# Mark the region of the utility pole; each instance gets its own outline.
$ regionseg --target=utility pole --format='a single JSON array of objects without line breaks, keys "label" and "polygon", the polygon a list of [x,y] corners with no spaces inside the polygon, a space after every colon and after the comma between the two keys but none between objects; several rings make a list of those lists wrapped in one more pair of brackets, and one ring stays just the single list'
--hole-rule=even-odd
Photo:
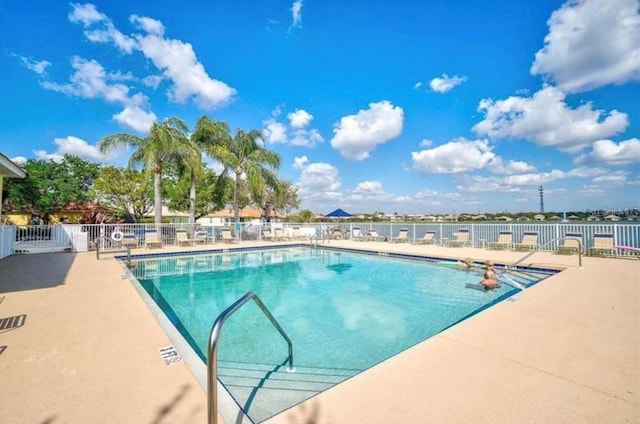
[{"label": "utility pole", "polygon": [[540,213],[543,214],[544,214],[544,190],[542,186],[539,186],[538,192],[539,190],[540,204]]}]

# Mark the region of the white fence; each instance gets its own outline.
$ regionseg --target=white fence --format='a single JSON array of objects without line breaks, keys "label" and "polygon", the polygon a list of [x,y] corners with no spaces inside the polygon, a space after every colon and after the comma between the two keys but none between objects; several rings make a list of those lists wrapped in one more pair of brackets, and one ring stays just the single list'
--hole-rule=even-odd
[{"label": "white fence", "polygon": [[[346,239],[350,238],[356,227],[362,235],[372,228],[387,241],[398,235],[401,229],[408,230],[409,242],[421,239],[426,231],[435,231],[435,240],[452,239],[459,230],[469,230],[470,246],[485,247],[487,243],[496,242],[501,231],[512,231],[514,243],[520,242],[525,232],[538,232],[538,244],[548,251],[556,250],[567,234],[581,234],[585,249],[592,247],[595,234],[611,234],[614,239],[614,245],[640,248],[640,223],[631,222],[619,223],[476,223],[466,222],[444,223],[353,223],[323,222],[302,224],[292,223],[239,224],[235,226],[192,226],[188,224],[117,224],[75,225],[0,226],[0,259],[12,254],[94,250],[98,244],[101,248],[117,247],[121,242],[112,234],[121,232],[130,236],[134,247],[144,247],[147,234],[153,231],[164,245],[179,245],[175,230],[185,230],[189,239],[200,240],[204,244],[213,244],[221,241],[221,229],[229,229],[239,241],[263,240],[263,229],[281,228],[284,236],[292,235],[295,227],[298,233],[308,237],[315,237],[321,240],[328,240],[333,229],[340,228]],[[631,253],[622,249],[619,254],[623,255]]]}]

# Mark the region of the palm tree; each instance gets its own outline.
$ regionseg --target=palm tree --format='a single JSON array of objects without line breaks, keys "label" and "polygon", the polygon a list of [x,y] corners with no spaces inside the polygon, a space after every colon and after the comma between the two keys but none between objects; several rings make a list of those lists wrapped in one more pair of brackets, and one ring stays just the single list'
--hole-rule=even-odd
[{"label": "palm tree", "polygon": [[188,130],[186,125],[180,118],[172,117],[162,122],[153,124],[148,134],[143,138],[131,134],[121,133],[110,135],[101,139],[98,143],[98,148],[101,153],[105,153],[115,148],[130,147],[134,149],[128,164],[130,168],[142,167],[153,174],[154,180],[154,202],[155,224],[160,225],[162,216],[162,185],[163,167],[168,163],[174,162],[178,163],[184,158],[186,153],[191,151],[187,134]]},{"label": "palm tree", "polygon": [[235,174],[234,197],[234,221],[239,223],[239,204],[240,182],[242,175],[246,175],[248,187],[254,198],[258,198],[262,192],[265,184],[276,187],[278,179],[274,172],[280,165],[280,156],[262,146],[263,134],[258,130],[245,131],[238,129],[234,138],[229,135],[228,125],[222,122],[210,120],[202,125],[207,130],[201,132],[200,142],[209,156],[220,161],[226,170],[231,169]]}]

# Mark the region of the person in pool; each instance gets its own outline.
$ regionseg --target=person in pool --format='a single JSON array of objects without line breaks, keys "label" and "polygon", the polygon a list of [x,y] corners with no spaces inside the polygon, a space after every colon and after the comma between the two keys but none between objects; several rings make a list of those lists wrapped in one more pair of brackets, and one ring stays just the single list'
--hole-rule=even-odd
[{"label": "person in pool", "polygon": [[479,284],[486,290],[491,290],[497,287],[498,286],[498,282],[496,278],[495,273],[493,269],[487,268],[484,273],[483,275],[483,279]]}]

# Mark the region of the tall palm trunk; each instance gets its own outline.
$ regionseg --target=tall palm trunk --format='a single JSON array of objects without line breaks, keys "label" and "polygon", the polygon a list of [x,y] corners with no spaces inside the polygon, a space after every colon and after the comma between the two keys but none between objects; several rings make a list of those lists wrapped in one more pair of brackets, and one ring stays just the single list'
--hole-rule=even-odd
[{"label": "tall palm trunk", "polygon": [[161,224],[162,216],[162,194],[161,190],[162,172],[162,167],[157,165],[154,175],[154,217],[156,227],[159,229]]},{"label": "tall palm trunk", "polygon": [[195,226],[196,202],[196,174],[194,169],[191,169],[190,176],[190,181],[189,204],[189,223],[191,226]]},{"label": "tall palm trunk", "polygon": [[234,222],[237,223],[239,222],[239,184],[242,172],[242,168],[236,168],[235,172],[235,176],[234,199]]}]

